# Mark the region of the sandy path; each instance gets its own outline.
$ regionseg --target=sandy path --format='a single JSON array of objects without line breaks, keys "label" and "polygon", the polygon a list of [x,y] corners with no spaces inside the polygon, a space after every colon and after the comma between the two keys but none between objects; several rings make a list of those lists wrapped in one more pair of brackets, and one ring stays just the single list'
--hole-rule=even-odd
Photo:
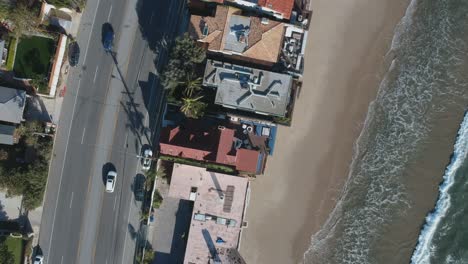
[{"label": "sandy path", "polygon": [[379,83],[388,66],[384,59],[392,40],[394,28],[403,15],[408,4],[408,0],[314,0],[312,6],[314,12],[310,29],[305,63],[304,84],[296,104],[293,125],[289,128],[280,128],[275,149],[274,156],[269,158],[265,174],[253,182],[251,197],[246,219],[249,223],[242,236],[241,253],[249,263],[299,263],[309,245],[311,235],[319,229],[331,210],[348,173],[348,167],[351,161],[353,144],[360,132],[369,104],[375,97]]}]

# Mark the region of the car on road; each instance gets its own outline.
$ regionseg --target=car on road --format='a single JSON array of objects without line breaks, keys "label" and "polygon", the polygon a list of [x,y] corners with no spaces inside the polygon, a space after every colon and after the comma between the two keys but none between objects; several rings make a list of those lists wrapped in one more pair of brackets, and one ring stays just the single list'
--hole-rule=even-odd
[{"label": "car on road", "polygon": [[35,256],[33,264],[42,264],[44,263],[43,260],[44,259],[42,255],[40,254],[39,254]]},{"label": "car on road", "polygon": [[146,170],[144,171],[150,170],[152,161],[153,153],[151,149],[147,148],[148,149],[145,149],[143,153],[142,164],[142,170]]},{"label": "car on road", "polygon": [[114,192],[115,185],[116,181],[117,173],[114,171],[112,170],[107,173],[106,186],[106,192],[110,193]]},{"label": "car on road", "polygon": [[102,43],[104,48],[106,52],[112,52],[113,47],[114,35],[114,31],[112,27],[109,23],[104,23],[102,29]]},{"label": "car on road", "polygon": [[69,48],[68,52],[69,56],[69,60],[70,66],[74,67],[77,65],[78,65],[80,53],[80,49],[78,44],[76,41],[69,43]]},{"label": "car on road", "polygon": [[136,202],[137,201],[143,201],[145,193],[145,183],[146,179],[144,175],[142,174],[137,174],[134,179],[134,183],[133,188]]}]

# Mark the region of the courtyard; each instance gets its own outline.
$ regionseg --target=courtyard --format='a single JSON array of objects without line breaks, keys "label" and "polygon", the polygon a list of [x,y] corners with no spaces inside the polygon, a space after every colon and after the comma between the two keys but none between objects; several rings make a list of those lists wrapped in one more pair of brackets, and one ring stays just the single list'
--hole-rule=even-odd
[{"label": "courtyard", "polygon": [[48,78],[52,65],[53,58],[56,47],[56,42],[54,39],[50,38],[35,36],[23,36],[19,41],[13,69],[15,76],[19,78],[31,79],[31,84],[35,86],[39,91],[41,93],[47,93],[48,87]]}]

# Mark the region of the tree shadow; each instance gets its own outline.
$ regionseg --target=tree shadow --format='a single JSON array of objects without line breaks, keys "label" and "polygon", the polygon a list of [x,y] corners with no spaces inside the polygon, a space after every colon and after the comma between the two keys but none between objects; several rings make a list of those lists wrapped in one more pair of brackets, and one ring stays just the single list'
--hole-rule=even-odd
[{"label": "tree shadow", "polygon": [[[110,56],[111,55],[120,78],[125,90],[124,93],[127,95],[126,100],[121,101],[120,103],[123,109],[127,115],[130,123],[125,125],[136,135],[136,138],[138,138],[140,145],[142,144],[141,137],[143,134],[150,143],[150,138],[147,133],[142,133],[144,130],[144,115],[138,108],[139,104],[135,103],[134,95],[133,97],[134,92],[130,90],[124,77],[119,66],[117,58],[115,52],[109,52]],[[116,78],[116,76],[112,75],[113,78]]]},{"label": "tree shadow", "polygon": [[4,221],[8,220],[8,218],[7,214],[4,210],[4,204],[3,206],[2,201],[0,201],[0,221]]},{"label": "tree shadow", "polygon": [[[164,111],[164,101],[165,93],[164,89],[161,84],[159,76],[153,73],[149,73],[147,81],[139,81],[138,86],[140,87],[145,107],[149,115],[148,126],[144,126],[141,132],[151,139],[153,135],[151,135],[152,131],[156,134],[159,132],[157,129],[162,116]],[[152,145],[152,141],[147,141],[151,143]]]},{"label": "tree shadow", "polygon": [[129,223],[128,226],[128,231],[132,240],[134,240],[138,237],[138,233],[131,223]]}]

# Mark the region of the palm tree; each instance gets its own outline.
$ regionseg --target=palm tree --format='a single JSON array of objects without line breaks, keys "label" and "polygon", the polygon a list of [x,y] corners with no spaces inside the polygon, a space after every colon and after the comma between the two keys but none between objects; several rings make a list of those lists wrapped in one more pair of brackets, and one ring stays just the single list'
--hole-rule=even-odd
[{"label": "palm tree", "polygon": [[204,115],[204,112],[207,105],[206,103],[200,101],[203,97],[204,96],[200,96],[198,97],[188,97],[182,98],[183,102],[183,104],[180,109],[184,115],[190,118],[198,119],[200,117]]},{"label": "palm tree", "polygon": [[179,82],[179,84],[183,85],[185,87],[184,92],[184,94],[188,97],[192,97],[196,91],[197,92],[201,90],[202,77],[195,77],[193,73],[188,73],[184,81]]}]

